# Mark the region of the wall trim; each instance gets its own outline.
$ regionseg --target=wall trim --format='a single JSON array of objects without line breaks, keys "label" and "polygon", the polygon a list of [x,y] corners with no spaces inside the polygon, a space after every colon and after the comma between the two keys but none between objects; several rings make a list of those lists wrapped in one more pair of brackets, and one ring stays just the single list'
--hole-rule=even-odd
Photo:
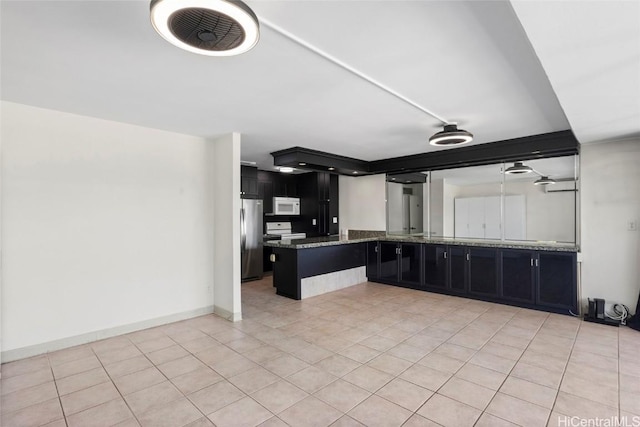
[{"label": "wall trim", "polygon": [[[47,353],[108,338],[133,332],[174,322],[188,319],[208,314],[219,314],[215,312],[214,306],[206,306],[200,308],[142,321],[100,330],[38,344],[0,352],[0,361],[4,363],[39,355]],[[228,320],[225,316],[221,316]]]},{"label": "wall trim", "polygon": [[233,313],[223,308],[214,305],[213,309],[213,313],[223,318],[232,322],[242,321],[242,313],[240,312]]}]

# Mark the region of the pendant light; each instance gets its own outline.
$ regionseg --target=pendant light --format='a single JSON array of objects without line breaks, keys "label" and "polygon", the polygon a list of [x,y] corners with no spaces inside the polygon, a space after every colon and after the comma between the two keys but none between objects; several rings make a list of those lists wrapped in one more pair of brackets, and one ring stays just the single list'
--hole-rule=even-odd
[{"label": "pendant light", "polygon": [[472,141],[473,135],[468,131],[457,128],[457,125],[453,124],[446,124],[443,131],[438,132],[429,138],[429,144],[435,146],[448,146],[461,145]]},{"label": "pendant light", "polygon": [[259,26],[257,17],[249,7],[240,1],[236,0],[152,0],[150,4],[151,22],[156,31],[167,41],[180,48],[194,53],[211,56],[229,56],[236,55],[246,52],[255,46],[259,38]]},{"label": "pendant light", "polygon": [[534,181],[533,185],[544,185],[555,184],[556,182],[555,180],[550,178],[546,176],[541,176],[538,180]]},{"label": "pendant light", "polygon": [[514,165],[506,169],[505,172],[507,174],[521,174],[530,173],[534,170],[530,167],[525,165],[521,162],[515,162]]}]

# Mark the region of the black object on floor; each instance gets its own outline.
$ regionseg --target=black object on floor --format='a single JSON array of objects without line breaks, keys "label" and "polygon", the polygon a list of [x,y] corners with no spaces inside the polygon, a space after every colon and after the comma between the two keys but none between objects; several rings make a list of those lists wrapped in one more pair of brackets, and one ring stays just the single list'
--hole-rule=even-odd
[{"label": "black object on floor", "polygon": [[638,302],[637,304],[635,314],[633,317],[631,317],[627,323],[628,326],[636,330],[640,331],[640,292],[639,295]]}]

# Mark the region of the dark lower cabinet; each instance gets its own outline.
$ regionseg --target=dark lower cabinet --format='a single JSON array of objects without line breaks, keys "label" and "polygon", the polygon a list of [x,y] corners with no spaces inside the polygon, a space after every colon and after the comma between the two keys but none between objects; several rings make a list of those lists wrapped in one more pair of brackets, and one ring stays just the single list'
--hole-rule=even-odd
[{"label": "dark lower cabinet", "polygon": [[448,288],[448,254],[447,247],[443,245],[424,245],[423,252],[424,250],[424,286],[428,289],[443,290]]},{"label": "dark lower cabinet", "polygon": [[398,253],[400,260],[400,282],[415,287],[420,287],[422,282],[421,278],[422,268],[422,249],[423,245],[419,244],[405,244],[400,244]]},{"label": "dark lower cabinet", "polygon": [[575,253],[539,252],[536,262],[538,277],[536,300],[537,305],[564,310],[571,310],[575,313],[577,310],[576,272],[577,266]]},{"label": "dark lower cabinet", "polygon": [[372,281],[504,303],[566,314],[577,311],[576,252],[537,251],[518,249],[502,249],[472,246],[389,242],[368,242],[367,249],[367,277]]},{"label": "dark lower cabinet", "polygon": [[379,273],[379,279],[384,281],[393,282],[398,282],[398,264],[397,243],[380,242],[379,249],[380,254],[379,257],[380,262]]},{"label": "dark lower cabinet", "polygon": [[469,293],[494,297],[498,296],[498,288],[497,249],[481,248],[472,247],[468,249],[467,260],[469,265],[468,274]]},{"label": "dark lower cabinet", "polygon": [[417,288],[421,287],[422,265],[422,245],[410,243],[380,242],[378,247],[379,253],[379,280],[385,282],[413,287]]},{"label": "dark lower cabinet", "polygon": [[375,241],[376,242],[367,242],[366,257],[366,272],[368,280],[374,281],[379,279],[379,267],[380,265],[378,257],[379,251],[379,242]]},{"label": "dark lower cabinet", "polygon": [[450,288],[453,292],[458,294],[465,293],[467,288],[466,284],[467,270],[466,249],[461,246],[449,246],[450,274]]},{"label": "dark lower cabinet", "polygon": [[536,279],[535,270],[535,260],[536,256],[534,252],[515,250],[501,250],[500,255],[502,267],[501,286],[501,296],[506,299],[528,303],[534,303],[534,287]]}]

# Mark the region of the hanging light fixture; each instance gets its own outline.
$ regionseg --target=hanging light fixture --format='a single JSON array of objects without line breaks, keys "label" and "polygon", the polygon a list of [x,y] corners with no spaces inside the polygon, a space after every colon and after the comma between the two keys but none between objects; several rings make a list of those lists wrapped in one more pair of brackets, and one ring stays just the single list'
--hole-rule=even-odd
[{"label": "hanging light fixture", "polygon": [[466,130],[458,129],[456,124],[446,124],[443,131],[438,132],[429,138],[429,144],[435,146],[446,146],[461,145],[472,141],[473,135]]},{"label": "hanging light fixture", "polygon": [[543,185],[556,184],[556,181],[546,176],[541,176],[538,180],[534,181],[533,185]]},{"label": "hanging light fixture", "polygon": [[229,56],[241,54],[249,50],[255,46],[259,38],[259,25],[257,17],[249,7],[239,0],[152,0],[150,4],[151,22],[156,31],[167,41],[180,48],[194,53],[211,56]]},{"label": "hanging light fixture", "polygon": [[292,173],[294,170],[294,168],[285,166],[278,168],[280,172],[285,173]]},{"label": "hanging light fixture", "polygon": [[525,165],[521,162],[515,162],[514,165],[506,169],[505,172],[507,174],[521,174],[530,173],[534,170],[530,167]]}]

